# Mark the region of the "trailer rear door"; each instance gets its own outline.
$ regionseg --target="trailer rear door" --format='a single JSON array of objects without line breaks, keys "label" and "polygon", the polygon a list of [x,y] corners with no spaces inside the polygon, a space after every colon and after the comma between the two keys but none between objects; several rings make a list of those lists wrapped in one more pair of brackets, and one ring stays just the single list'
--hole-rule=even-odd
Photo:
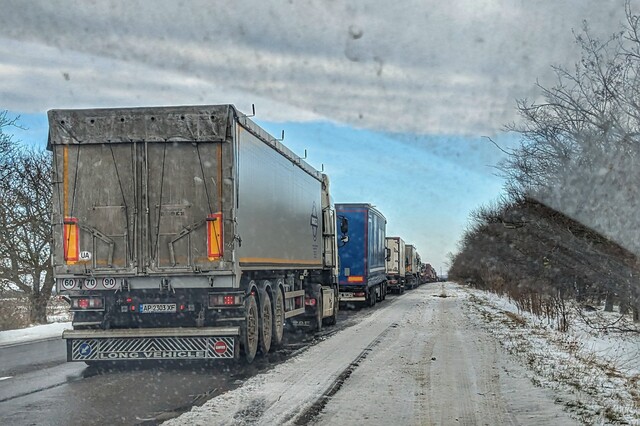
[{"label": "trailer rear door", "polygon": [[223,189],[223,155],[231,155],[225,148],[228,110],[218,107],[213,111],[174,111],[162,108],[114,110],[50,111],[50,148],[54,155],[54,261],[57,275],[101,273],[144,274],[210,270],[219,267],[224,255],[224,231],[223,192],[232,193],[230,185]]}]

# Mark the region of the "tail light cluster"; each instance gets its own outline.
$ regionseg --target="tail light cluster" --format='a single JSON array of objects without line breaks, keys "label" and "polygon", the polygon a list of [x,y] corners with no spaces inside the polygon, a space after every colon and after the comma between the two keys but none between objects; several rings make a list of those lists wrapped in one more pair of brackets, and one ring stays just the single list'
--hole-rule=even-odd
[{"label": "tail light cluster", "polygon": [[316,298],[312,297],[306,297],[305,300],[305,305],[308,306],[316,306],[317,303]]},{"label": "tail light cluster", "polygon": [[243,293],[232,293],[228,294],[209,294],[209,307],[220,307],[239,306],[243,304],[244,300]]},{"label": "tail light cluster", "polygon": [[71,310],[104,310],[104,299],[101,297],[81,297],[77,298],[71,298]]}]

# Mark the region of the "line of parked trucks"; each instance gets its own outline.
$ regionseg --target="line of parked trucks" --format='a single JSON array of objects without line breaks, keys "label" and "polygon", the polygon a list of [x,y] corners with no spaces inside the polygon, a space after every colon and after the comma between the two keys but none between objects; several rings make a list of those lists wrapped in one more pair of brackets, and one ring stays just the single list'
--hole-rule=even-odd
[{"label": "line of parked trucks", "polygon": [[437,281],[434,268],[422,262],[415,248],[398,237],[386,237],[386,218],[371,204],[332,204],[328,176],[316,170],[231,105],[196,106],[49,111],[49,148],[53,155],[53,262],[57,291],[70,299],[74,329],[65,331],[68,361],[96,362],[122,360],[242,358],[250,363],[258,353],[265,354],[282,343],[286,324],[309,326],[316,330],[336,322],[340,302],[374,305],[391,292],[401,293],[424,282]]}]

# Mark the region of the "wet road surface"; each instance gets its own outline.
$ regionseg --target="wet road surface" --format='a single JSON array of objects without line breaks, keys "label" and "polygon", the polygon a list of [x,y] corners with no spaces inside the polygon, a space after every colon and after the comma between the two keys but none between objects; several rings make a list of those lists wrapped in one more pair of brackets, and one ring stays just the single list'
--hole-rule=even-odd
[{"label": "wet road surface", "polygon": [[386,304],[392,303],[394,296],[389,296],[386,301],[372,308],[360,309],[348,307],[340,311],[337,325],[314,334],[304,333],[288,333],[285,346],[266,357],[259,358],[251,365],[243,365],[228,361],[207,364],[192,362],[137,363],[116,367],[89,368],[83,363],[67,363],[64,341],[55,339],[0,348],[0,416],[3,424],[20,425],[119,424],[156,424],[181,413],[243,383],[246,379],[283,362],[289,357],[330,336],[338,331],[354,324]]}]

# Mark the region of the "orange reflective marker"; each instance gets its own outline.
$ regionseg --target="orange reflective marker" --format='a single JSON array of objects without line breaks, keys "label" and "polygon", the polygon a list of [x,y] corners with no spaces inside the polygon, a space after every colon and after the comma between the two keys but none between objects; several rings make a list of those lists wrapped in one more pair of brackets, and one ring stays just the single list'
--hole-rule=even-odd
[{"label": "orange reflective marker", "polygon": [[223,237],[222,216],[222,212],[208,215],[207,220],[207,245],[208,259],[212,261],[220,259],[223,255]]},{"label": "orange reflective marker", "polygon": [[63,236],[63,240],[64,260],[71,265],[79,260],[79,234],[78,219],[71,217],[65,217],[63,224],[64,229]]}]

